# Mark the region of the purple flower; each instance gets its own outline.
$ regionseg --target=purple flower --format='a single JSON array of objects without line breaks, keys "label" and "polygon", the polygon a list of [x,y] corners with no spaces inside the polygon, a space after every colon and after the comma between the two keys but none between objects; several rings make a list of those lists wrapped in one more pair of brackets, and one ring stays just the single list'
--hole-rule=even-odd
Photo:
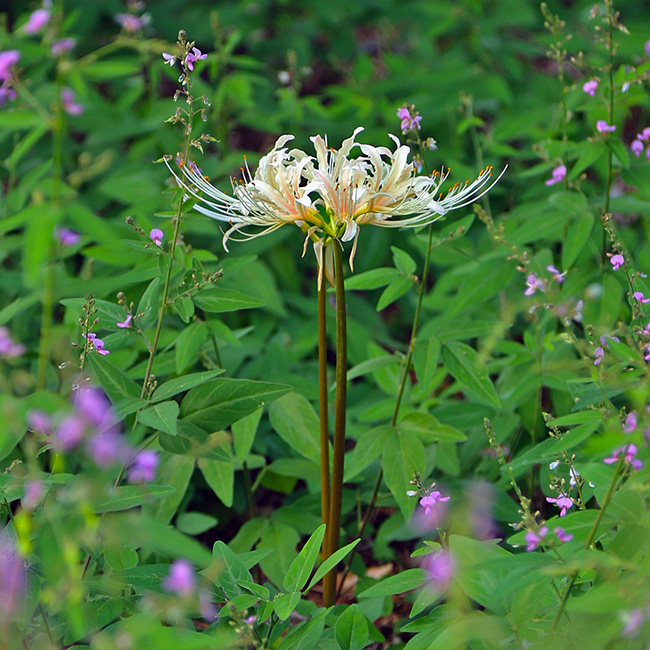
[{"label": "purple flower", "polygon": [[75,96],[73,91],[68,88],[62,88],[60,97],[63,109],[66,113],[73,116],[77,116],[83,113],[85,109],[82,104],[75,102]]},{"label": "purple flower", "polygon": [[597,80],[591,80],[586,82],[583,86],[583,91],[593,97],[595,95],[595,91],[597,90],[599,83]]},{"label": "purple flower", "polygon": [[21,56],[20,52],[16,50],[8,50],[0,52],[0,81],[8,81],[12,75],[12,68],[19,60]]},{"label": "purple flower", "polygon": [[443,497],[439,491],[436,490],[420,499],[420,505],[425,509],[425,515],[429,515],[437,502],[445,502],[450,500],[450,497],[448,496]]},{"label": "purple flower", "polygon": [[26,23],[22,27],[23,33],[30,35],[38,33],[46,26],[50,19],[51,15],[49,9],[41,8],[34,11],[29,17]]},{"label": "purple flower", "polygon": [[111,410],[111,404],[101,389],[93,387],[81,389],[78,393],[74,405],[77,413],[83,417],[87,423],[95,427],[107,427],[115,419]]},{"label": "purple flower", "polygon": [[422,118],[414,109],[414,106],[409,107],[406,104],[397,110],[397,116],[401,121],[400,127],[405,135],[410,131],[415,131],[420,129],[420,122]]},{"label": "purple flower", "polygon": [[639,139],[635,139],[631,144],[631,149],[632,151],[637,157],[643,152],[644,148],[644,144]]},{"label": "purple flower", "polygon": [[197,47],[193,47],[191,52],[186,55],[185,62],[189,70],[193,71],[194,67],[193,64],[197,61],[202,60],[207,58],[207,54],[203,54]]},{"label": "purple flower", "polygon": [[203,619],[207,621],[212,622],[216,620],[218,616],[218,611],[211,599],[210,594],[206,589],[200,590],[198,598],[199,602],[199,610]]},{"label": "purple flower", "polygon": [[637,608],[624,613],[625,625],[621,633],[623,637],[634,638],[638,633],[638,629],[643,623],[645,618],[642,610]]},{"label": "purple flower", "polygon": [[38,410],[30,410],[27,414],[27,423],[29,428],[34,431],[43,434],[49,434],[52,430],[52,425],[50,417],[45,412]]},{"label": "purple flower", "polygon": [[129,328],[132,321],[132,315],[128,314],[124,322],[118,322],[116,323],[119,328]]},{"label": "purple flower", "polygon": [[624,256],[620,254],[616,254],[611,257],[610,262],[612,264],[613,268],[614,271],[618,270],[625,262],[625,260]]},{"label": "purple flower", "polygon": [[538,533],[530,529],[527,533],[525,539],[527,543],[526,551],[530,552],[536,549],[538,545],[542,543],[544,538],[548,533],[548,527],[544,526],[540,527]]},{"label": "purple flower", "polygon": [[546,186],[551,186],[564,180],[566,176],[567,170],[565,165],[559,165],[552,170],[552,178],[545,181]]},{"label": "purple flower", "polygon": [[633,293],[633,298],[639,302],[643,304],[650,302],[650,298],[645,298],[643,293],[638,291]]},{"label": "purple flower", "polygon": [[600,346],[598,346],[594,351],[594,355],[595,359],[594,361],[594,365],[599,365],[604,357],[604,348]]},{"label": "purple flower", "polygon": [[550,265],[546,267],[548,271],[552,274],[555,281],[560,284],[563,283],[566,272],[562,273],[555,267],[552,265]]},{"label": "purple flower", "polygon": [[30,479],[26,484],[24,494],[22,500],[22,505],[25,510],[34,510],[39,504],[43,496],[44,492],[43,484],[38,479]]},{"label": "purple flower", "polygon": [[597,131],[601,133],[607,133],[616,131],[617,126],[613,125],[609,125],[605,120],[598,120],[596,126]]},{"label": "purple flower", "polygon": [[157,229],[152,229],[150,233],[150,238],[156,246],[161,246],[162,240],[164,236],[164,234],[162,230],[155,228]]},{"label": "purple flower", "polygon": [[192,595],[196,587],[196,579],[194,569],[191,563],[188,560],[180,559],[173,562],[170,566],[169,574],[163,581],[162,585],[165,590],[173,592],[182,597],[187,597]]},{"label": "purple flower", "polygon": [[567,510],[571,508],[574,504],[572,499],[567,495],[561,492],[560,491],[557,498],[549,497],[545,498],[547,502],[556,504],[557,507],[561,509],[560,514],[560,518],[566,515]]},{"label": "purple flower", "polygon": [[126,31],[132,33],[139,31],[143,26],[144,23],[142,19],[136,16],[131,14],[118,13],[113,17],[119,25]]},{"label": "purple flower", "polygon": [[17,551],[16,545],[7,525],[0,533],[0,602],[2,606],[0,610],[0,629],[11,622],[21,603],[26,585],[26,571],[24,562]]},{"label": "purple flower", "polygon": [[650,56],[650,40],[648,40],[645,44],[645,51],[646,55]]},{"label": "purple flower", "polygon": [[175,56],[166,52],[162,52],[162,56],[164,59],[166,64],[168,64],[171,68],[175,64],[176,58]]},{"label": "purple flower", "polygon": [[5,81],[0,86],[0,107],[4,106],[8,100],[15,100],[17,96],[16,92],[10,85],[10,81]]},{"label": "purple flower", "polygon": [[128,458],[129,450],[123,439],[117,431],[113,429],[96,433],[87,440],[86,447],[87,451],[98,467],[107,468],[118,463],[124,462]]},{"label": "purple flower", "polygon": [[63,38],[58,40],[53,41],[51,48],[51,54],[54,56],[60,56],[74,48],[76,44],[76,38]]},{"label": "purple flower", "polygon": [[573,535],[569,533],[566,533],[564,529],[560,527],[557,527],[553,530],[559,542],[569,542],[573,539]]},{"label": "purple flower", "polygon": [[94,338],[92,341],[95,348],[97,352],[98,353],[103,356],[107,355],[111,352],[110,351],[106,349],[104,349],[104,342],[103,340],[98,338]]},{"label": "purple flower", "polygon": [[14,358],[22,356],[26,349],[23,344],[15,343],[7,327],[1,325],[0,330],[0,358]]},{"label": "purple flower", "polygon": [[624,451],[625,453],[625,463],[629,464],[631,463],[635,471],[640,470],[643,466],[643,462],[634,457],[638,450],[635,444],[630,444],[630,445],[617,448],[612,454],[612,456],[604,459],[603,462],[607,464],[611,464],[618,463]]},{"label": "purple flower", "polygon": [[546,286],[546,283],[533,274],[530,274],[526,280],[527,289],[525,290],[524,295],[529,296],[533,295],[537,290],[544,290]]},{"label": "purple flower", "polygon": [[650,140],[650,127],[645,127],[641,132],[640,134],[637,134],[637,138],[642,141],[647,142]]},{"label": "purple flower", "polygon": [[132,483],[145,483],[152,482],[155,478],[156,471],[159,464],[159,457],[156,451],[149,450],[145,450],[138,453],[128,470],[127,479]]},{"label": "purple flower", "polygon": [[77,244],[81,240],[81,235],[77,232],[73,230],[65,228],[55,230],[55,235],[63,246],[72,246]]},{"label": "purple flower", "polygon": [[71,415],[62,420],[58,427],[54,437],[54,444],[57,449],[64,452],[74,448],[80,443],[84,436],[86,430],[87,424],[85,420],[77,415]]},{"label": "purple flower", "polygon": [[439,591],[446,591],[451,583],[455,570],[455,563],[453,558],[449,552],[445,550],[440,551],[426,556],[425,561],[425,567],[429,574],[430,583]]},{"label": "purple flower", "polygon": [[638,416],[635,410],[627,414],[624,420],[622,428],[625,433],[631,433],[635,431],[638,425]]}]

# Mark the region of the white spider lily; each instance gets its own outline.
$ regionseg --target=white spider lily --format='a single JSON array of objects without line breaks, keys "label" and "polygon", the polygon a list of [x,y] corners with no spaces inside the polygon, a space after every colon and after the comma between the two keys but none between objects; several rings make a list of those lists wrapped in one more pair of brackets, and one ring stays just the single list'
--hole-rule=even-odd
[{"label": "white spider lily", "polygon": [[[243,180],[232,182],[234,196],[229,196],[210,184],[193,163],[180,165],[180,177],[165,160],[173,175],[186,192],[198,201],[195,209],[210,217],[231,223],[224,236],[224,246],[227,251],[227,240],[237,232],[247,239],[269,233],[287,223],[295,223],[312,239],[327,237],[345,242],[355,239],[351,259],[354,255],[360,225],[367,224],[389,227],[417,227],[433,222],[452,210],[468,206],[488,192],[501,177],[492,180],[492,167],[485,168],[473,182],[457,183],[444,194],[439,190],[448,177],[448,172],[436,173],[431,177],[417,176],[413,163],[408,161],[410,148],[401,144],[395,136],[390,136],[397,144],[396,150],[355,143],[355,137],[363,130],[360,126],[337,150],[328,147],[327,140],[318,135],[311,138],[316,152],[313,157],[298,149],[287,150],[284,145],[294,137],[287,134],[279,138],[271,151],[261,159],[253,177],[247,164],[242,168]],[[360,147],[361,155],[355,158],[349,157],[353,147]],[[254,233],[242,229],[249,226],[255,228]]]}]

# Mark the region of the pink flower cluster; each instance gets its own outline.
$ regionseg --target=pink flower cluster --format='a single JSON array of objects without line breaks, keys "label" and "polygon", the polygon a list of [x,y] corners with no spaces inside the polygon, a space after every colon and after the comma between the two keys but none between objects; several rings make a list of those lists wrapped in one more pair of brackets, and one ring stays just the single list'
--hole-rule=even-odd
[{"label": "pink flower cluster", "polygon": [[[197,580],[195,571],[191,562],[186,559],[177,559],[170,566],[168,576],[163,580],[162,585],[165,590],[173,593],[183,598],[191,598],[197,591]],[[202,616],[205,620],[212,621],[216,619],[218,613],[215,606],[211,600],[210,593],[204,589],[200,589],[198,593],[199,609]],[[253,615],[251,623],[256,619]]]},{"label": "pink flower cluster", "polygon": [[598,80],[588,80],[583,86],[583,91],[593,97],[594,96],[599,84]]},{"label": "pink flower cluster", "polygon": [[[549,528],[544,525],[539,528],[538,531],[529,530],[526,535],[525,539],[527,543],[526,551],[530,552],[536,549],[539,545],[552,543],[552,540],[545,540],[549,532]],[[573,538],[572,534],[568,533],[561,527],[556,527],[554,530],[554,534],[558,541],[563,543],[570,542]]]},{"label": "pink flower cluster", "polygon": [[60,95],[62,108],[68,115],[77,116],[83,113],[85,109],[83,105],[75,101],[75,94],[70,88],[63,88]]},{"label": "pink flower cluster", "polygon": [[560,492],[557,497],[546,497],[546,501],[550,503],[554,503],[560,510],[560,517],[565,516],[566,512],[573,507],[574,503],[571,497],[567,494]]},{"label": "pink flower cluster", "polygon": [[42,7],[31,13],[26,23],[22,26],[21,31],[28,35],[32,35],[40,33],[50,21],[51,17],[51,12],[48,8]]},{"label": "pink flower cluster", "polygon": [[[191,51],[185,55],[184,64],[190,71],[194,71],[194,63],[197,61],[203,60],[207,58],[207,54],[202,53],[198,48],[192,47]],[[173,67],[176,61],[176,56],[163,51],[162,55],[165,62],[167,64],[171,67]]]},{"label": "pink flower cluster", "polygon": [[413,106],[403,105],[397,112],[397,116],[401,121],[400,127],[404,135],[410,131],[416,131],[420,129],[420,122],[422,118]]},{"label": "pink flower cluster", "polygon": [[[150,14],[146,13],[139,16],[129,13],[130,14],[122,13],[118,13],[114,15],[115,21],[120,25],[125,32],[133,34],[141,30],[145,27],[150,24],[151,20]],[[134,7],[134,10],[139,10],[145,5],[141,5],[138,7]]]},{"label": "pink flower cluster", "polygon": [[650,162],[650,127],[645,127],[637,136],[635,140],[631,144],[631,149],[634,154],[638,157],[645,149],[646,156]]},{"label": "pink flower cluster", "polygon": [[639,470],[643,467],[643,462],[635,457],[639,449],[634,444],[630,444],[617,448],[612,452],[612,456],[605,458],[603,462],[606,464],[613,464],[618,463],[623,455],[624,453],[624,462],[629,465],[630,463],[635,472]]},{"label": "pink flower cluster", "polygon": [[566,165],[559,165],[552,170],[552,177],[544,182],[547,186],[551,186],[562,181],[566,178],[567,170]]},{"label": "pink flower cluster", "polygon": [[19,343],[15,343],[8,328],[4,326],[0,326],[0,358],[15,358],[23,355],[26,349],[24,345]]},{"label": "pink flower cluster", "polygon": [[157,452],[150,450],[138,452],[129,445],[120,433],[116,417],[106,396],[99,388],[87,387],[78,391],[73,402],[73,411],[56,422],[47,414],[41,411],[33,410],[28,413],[28,426],[34,431],[51,438],[53,447],[62,453],[73,450],[83,443],[86,452],[99,468],[106,468],[123,463],[129,463],[127,478],[132,484],[154,481],[159,460]]},{"label": "pink flower cluster", "polygon": [[[545,291],[548,284],[547,279],[541,279],[534,274],[530,273],[526,279],[526,290],[524,291],[524,295],[529,296],[535,294],[538,290]],[[546,270],[550,272],[553,278],[558,284],[563,284],[566,272],[560,272],[557,268],[552,265],[547,265]]]},{"label": "pink flower cluster", "polygon": [[20,59],[20,52],[15,50],[0,51],[0,82],[2,82],[0,86],[0,107],[4,105],[8,100],[12,100],[16,98],[16,92],[13,87],[14,67]]},{"label": "pink flower cluster", "polygon": [[97,337],[96,334],[91,332],[86,335],[85,333],[82,333],[82,336],[92,343],[96,352],[103,356],[109,355],[110,351],[104,348],[105,344],[103,340]]},{"label": "pink flower cluster", "polygon": [[606,133],[615,132],[617,128],[615,125],[610,125],[604,120],[598,120],[596,126],[597,131],[600,133]]},{"label": "pink flower cluster", "polygon": [[615,336],[606,335],[602,335],[600,338],[601,345],[597,347],[594,351],[594,365],[599,365],[602,361],[605,355],[605,349],[608,349],[608,340],[612,340],[616,342],[620,342],[619,338]]}]

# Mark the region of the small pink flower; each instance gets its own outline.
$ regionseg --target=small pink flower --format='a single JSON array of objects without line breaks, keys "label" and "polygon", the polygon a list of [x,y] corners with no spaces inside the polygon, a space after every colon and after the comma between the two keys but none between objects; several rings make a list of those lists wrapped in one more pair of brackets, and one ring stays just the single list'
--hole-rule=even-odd
[{"label": "small pink flower", "polygon": [[128,470],[127,477],[130,483],[150,483],[155,479],[156,471],[160,461],[159,457],[156,451],[150,450],[145,450],[138,453]]},{"label": "small pink flower", "polygon": [[618,270],[625,262],[625,260],[624,256],[620,254],[616,254],[611,257],[610,262],[612,264],[613,268],[614,271]]},{"label": "small pink flower", "polygon": [[166,52],[163,52],[162,55],[165,61],[165,64],[168,64],[171,68],[175,64],[176,58],[175,56]]},{"label": "small pink flower", "polygon": [[119,13],[115,14],[114,18],[119,25],[126,31],[132,33],[139,31],[143,26],[143,20],[135,15],[129,14]]},{"label": "small pink flower", "polygon": [[636,411],[632,411],[626,415],[622,428],[625,433],[631,433],[635,431],[638,425],[638,416]]},{"label": "small pink flower", "polygon": [[432,492],[424,497],[420,499],[420,504],[425,510],[425,514],[429,515],[437,502],[445,502],[450,500],[449,496],[442,497],[440,492],[436,490]]},{"label": "small pink flower", "polygon": [[196,578],[193,566],[188,560],[180,559],[175,561],[171,564],[168,576],[163,581],[162,585],[165,590],[173,592],[182,597],[189,597],[194,591],[196,587]]},{"label": "small pink flower", "polygon": [[455,570],[455,563],[453,558],[448,551],[443,550],[426,556],[424,564],[429,574],[430,583],[434,586],[437,591],[446,591],[450,586]]},{"label": "small pink flower", "polygon": [[129,328],[132,320],[132,315],[128,314],[124,322],[118,322],[116,323],[119,328]]},{"label": "small pink flower", "polygon": [[54,41],[51,46],[51,54],[54,56],[60,56],[65,53],[73,49],[76,44],[76,38],[64,38]]},{"label": "small pink flower", "polygon": [[631,149],[634,154],[638,157],[644,150],[644,146],[640,139],[635,139],[631,144]]},{"label": "small pink flower", "polygon": [[530,530],[527,533],[525,538],[527,543],[526,550],[529,552],[535,550],[539,544],[543,542],[544,537],[548,534],[548,527],[542,525],[537,532]]},{"label": "small pink flower", "polygon": [[22,28],[23,33],[30,35],[38,33],[46,26],[50,19],[51,15],[49,9],[41,8],[34,11],[29,17],[27,21]]},{"label": "small pink flower", "polygon": [[26,349],[24,345],[14,341],[8,328],[4,326],[0,326],[0,358],[16,358],[21,356],[25,353]]},{"label": "small pink flower", "polygon": [[637,134],[637,138],[642,141],[647,142],[650,140],[650,127],[646,127],[640,132],[642,133]]},{"label": "small pink flower", "polygon": [[561,492],[560,491],[557,498],[547,497],[546,501],[550,503],[554,503],[557,507],[561,509],[560,514],[560,518],[566,515],[567,510],[571,508],[574,504],[572,499],[567,495]]},{"label": "small pink flower", "polygon": [[564,529],[560,527],[558,527],[553,530],[559,542],[569,542],[573,539],[573,535],[569,533],[566,533]]},{"label": "small pink flower", "polygon": [[645,44],[645,51],[646,55],[650,56],[650,40],[648,40]]},{"label": "small pink flower", "polygon": [[187,54],[185,62],[189,70],[193,71],[194,67],[193,64],[197,61],[202,60],[207,58],[207,54],[203,54],[197,47],[193,47],[191,52]]},{"label": "small pink flower", "polygon": [[43,484],[38,479],[30,479],[25,486],[25,491],[21,502],[24,509],[29,510],[35,509],[39,504],[43,496],[44,492]]},{"label": "small pink flower", "polygon": [[624,451],[625,453],[625,463],[631,464],[634,470],[637,471],[643,467],[643,462],[635,458],[635,456],[638,450],[635,444],[629,444],[631,445],[620,447],[615,449],[611,456],[602,460],[606,464],[611,464],[618,463]]},{"label": "small pink flower", "polygon": [[83,337],[92,342],[93,346],[99,354],[104,356],[110,354],[109,350],[104,349],[104,340],[97,338],[96,333],[89,333],[88,335],[82,334]]},{"label": "small pink flower", "polygon": [[401,121],[400,127],[405,135],[410,131],[415,131],[420,129],[420,122],[422,118],[414,109],[414,106],[409,107],[405,105],[397,110],[397,116]]},{"label": "small pink flower", "polygon": [[546,283],[533,274],[530,274],[526,280],[527,289],[525,290],[524,295],[529,296],[533,295],[537,290],[544,290],[546,286]]},{"label": "small pink flower", "polygon": [[597,90],[599,81],[595,80],[591,80],[586,82],[583,86],[583,91],[593,97],[595,95],[595,91]]},{"label": "small pink flower", "polygon": [[643,623],[645,619],[643,611],[637,608],[624,613],[625,625],[621,633],[622,636],[629,638],[634,638],[638,633],[638,629]]},{"label": "small pink flower", "polygon": [[33,431],[43,434],[49,435],[52,430],[52,425],[50,417],[44,411],[36,410],[30,410],[27,414],[27,423],[29,428]]},{"label": "small pink flower", "polygon": [[546,267],[549,272],[553,275],[553,279],[559,284],[563,283],[566,272],[562,273],[555,267],[552,264]]},{"label": "small pink flower", "polygon": [[75,102],[75,96],[73,91],[68,88],[63,88],[61,91],[61,101],[63,109],[66,113],[73,116],[77,116],[83,113],[85,109],[82,104]]},{"label": "small pink flower", "polygon": [[594,351],[594,358],[595,356],[594,365],[597,365],[596,366],[600,364],[604,357],[604,348],[600,346],[598,346]]},{"label": "small pink flower", "polygon": [[552,178],[545,181],[546,186],[551,186],[564,180],[566,176],[567,170],[565,165],[559,165],[552,170]]},{"label": "small pink flower", "polygon": [[162,240],[164,235],[161,229],[152,229],[150,233],[150,238],[156,246],[161,246]]},{"label": "small pink flower", "polygon": [[596,125],[597,131],[601,133],[607,133],[616,131],[617,126],[613,125],[609,125],[605,120],[599,120]]},{"label": "small pink flower", "polygon": [[641,292],[639,292],[638,291],[633,293],[633,298],[639,302],[643,304],[650,302],[650,298],[645,298],[644,294]]},{"label": "small pink flower", "polygon": [[0,81],[8,81],[12,75],[12,68],[20,59],[21,55],[19,51],[15,50],[8,50],[0,52]]},{"label": "small pink flower", "polygon": [[79,233],[73,230],[65,228],[55,230],[55,235],[59,240],[62,246],[71,246],[76,245],[80,241],[81,237]]}]

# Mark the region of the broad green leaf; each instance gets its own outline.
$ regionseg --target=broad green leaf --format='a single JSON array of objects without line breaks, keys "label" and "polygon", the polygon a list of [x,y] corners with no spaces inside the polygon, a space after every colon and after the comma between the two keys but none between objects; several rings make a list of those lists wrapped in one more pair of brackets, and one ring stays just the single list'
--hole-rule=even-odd
[{"label": "broad green leaf", "polygon": [[580,214],[588,210],[588,204],[585,195],[579,192],[573,191],[557,191],[549,196],[548,201],[554,207],[567,214]]},{"label": "broad green leaf", "polygon": [[201,457],[198,461],[198,465],[206,481],[216,495],[226,507],[231,507],[233,502],[234,478],[234,466],[231,460],[227,461],[209,460]]},{"label": "broad green leaf", "polygon": [[464,442],[468,437],[460,431],[448,425],[442,424],[433,416],[428,413],[416,412],[412,412],[403,417],[398,423],[397,428],[399,431],[411,433],[417,436],[424,442],[442,441],[455,442]]},{"label": "broad green leaf", "polygon": [[469,391],[472,395],[496,408],[500,408],[501,404],[495,389],[489,378],[485,364],[474,349],[467,345],[459,342],[447,342],[443,347],[443,359],[445,366],[451,375]]},{"label": "broad green leaf", "polygon": [[182,532],[192,536],[201,534],[213,528],[219,521],[214,517],[200,512],[184,512],[179,514],[176,520],[176,527]]},{"label": "broad green leaf", "polygon": [[176,299],[173,304],[176,311],[180,317],[185,323],[189,323],[191,318],[194,314],[195,310],[194,307],[194,303],[191,298],[187,296],[183,296],[183,297]]},{"label": "broad green leaf", "polygon": [[409,520],[415,506],[416,500],[406,494],[411,487],[410,483],[415,473],[424,474],[425,469],[426,457],[424,446],[417,436],[407,431],[398,431],[397,435],[390,436],[386,442],[382,459],[382,465],[384,472],[385,480],[405,519]]},{"label": "broad green leaf", "polygon": [[230,599],[233,598],[241,593],[241,588],[238,584],[238,580],[252,582],[252,577],[250,573],[239,558],[226,544],[221,541],[217,541],[213,548],[213,557],[222,564],[217,580],[217,584],[221,587],[226,597]]},{"label": "broad green leaf", "polygon": [[204,458],[209,460],[224,461],[229,462],[231,458],[228,445],[229,440],[226,432],[216,432],[211,435],[199,427],[185,420],[179,420],[177,424],[178,428],[178,435],[172,436],[165,434],[160,434],[159,439],[161,448],[174,454],[196,458]]},{"label": "broad green leaf", "polygon": [[595,221],[593,214],[587,212],[577,216],[569,225],[564,239],[562,253],[562,268],[565,270],[570,269],[579,255],[589,242],[589,237],[593,228]]},{"label": "broad green leaf", "polygon": [[336,551],[321,564],[312,578],[304,591],[307,592],[316,584],[332,569],[338,565],[352,550],[361,540],[357,539]]},{"label": "broad green leaf", "polygon": [[297,554],[295,548],[299,541],[299,536],[293,527],[277,522],[272,520],[269,525],[263,532],[257,545],[257,550],[271,550],[271,553],[260,561],[261,568],[271,581],[277,586],[281,586],[288,571]]},{"label": "broad green leaf", "polygon": [[401,275],[389,284],[383,292],[379,299],[376,309],[378,312],[381,311],[410,291],[414,285],[413,278]]},{"label": "broad green leaf", "polygon": [[356,365],[348,370],[347,377],[348,381],[383,368],[400,363],[399,359],[396,355],[384,356],[368,359]]},{"label": "broad green leaf", "polygon": [[83,624],[79,626],[71,625],[68,629],[64,637],[64,644],[70,645],[94,632],[103,628],[117,619],[124,609],[125,603],[123,600],[114,598],[100,596],[100,597],[88,600],[81,607],[81,614],[80,619]]},{"label": "broad green leaf", "polygon": [[155,430],[163,432],[173,436],[177,435],[177,421],[180,410],[177,402],[173,401],[166,401],[151,405],[138,413],[138,421],[142,424]]},{"label": "broad green leaf", "polygon": [[312,650],[317,647],[317,643],[322,637],[327,615],[330,609],[324,609],[315,614],[311,620],[302,622],[291,628],[276,650]]},{"label": "broad green leaf", "polygon": [[431,337],[428,339],[418,340],[414,349],[413,358],[416,374],[420,388],[423,392],[427,392],[436,371],[440,352],[440,343],[436,337]]},{"label": "broad green leaf", "polygon": [[353,275],[345,279],[345,290],[369,290],[378,288],[388,284],[400,276],[399,272],[395,268],[389,267],[381,267],[361,273]]},{"label": "broad green leaf", "polygon": [[416,272],[416,263],[409,254],[395,246],[391,246],[391,250],[393,254],[393,260],[396,268],[402,273],[409,276]]},{"label": "broad green leaf", "polygon": [[95,353],[89,353],[86,358],[86,362],[92,370],[98,381],[108,396],[112,403],[116,403],[125,398],[133,397],[140,398],[141,388],[132,380],[116,367],[106,358]]},{"label": "broad green leaf", "polygon": [[268,600],[270,597],[270,591],[265,586],[259,585],[254,582],[249,581],[245,580],[236,580],[237,584],[241,587],[249,591],[259,599],[264,600]]},{"label": "broad green leaf", "polygon": [[183,400],[181,406],[181,413],[184,418],[210,432],[221,430],[229,426],[234,422],[248,415],[268,403],[277,399],[291,390],[290,386],[243,379],[229,379],[221,378],[216,379],[190,390]]},{"label": "broad green leaf", "polygon": [[106,512],[113,512],[127,510],[175,492],[175,488],[165,485],[158,485],[148,484],[146,485],[138,485],[114,487],[110,489],[96,502],[91,504],[93,511],[99,514]]},{"label": "broad green leaf", "polygon": [[386,442],[389,437],[397,435],[397,431],[394,427],[386,426],[380,426],[364,432],[357,441],[353,450],[345,456],[344,482],[348,482],[369,466],[373,461],[382,455]]},{"label": "broad green leaf", "polygon": [[283,582],[283,587],[286,591],[295,592],[302,590],[309,578],[316,562],[325,532],[326,524],[322,524],[309,538],[302,549],[289,568]]},{"label": "broad green leaf", "polygon": [[320,429],[319,419],[310,402],[301,394],[294,391],[283,396],[272,404],[269,411],[271,424],[273,428],[288,445],[302,456],[320,465]]},{"label": "broad green leaf", "polygon": [[380,582],[365,590],[358,594],[358,598],[365,598],[383,596],[387,596],[402,593],[415,589],[423,585],[428,580],[428,572],[424,569],[415,568],[408,569],[397,574],[386,578]]},{"label": "broad green leaf", "polygon": [[280,620],[283,621],[287,619],[295,609],[300,600],[301,595],[300,592],[295,592],[291,593],[281,593],[276,596],[273,602],[274,609]]},{"label": "broad green leaf", "polygon": [[[157,469],[156,476],[157,482],[173,488],[173,492],[143,506],[143,513],[156,518],[165,523],[169,523],[177,511],[184,498],[194,471],[195,464],[194,459],[188,455],[177,455],[159,449],[160,464]],[[174,439],[174,437],[158,434]]]},{"label": "broad green leaf", "polygon": [[193,299],[194,303],[204,311],[212,313],[219,313],[243,310],[264,306],[266,302],[258,298],[246,295],[236,290],[219,287],[215,287],[203,290],[194,295]]},{"label": "broad green leaf", "polygon": [[369,632],[367,620],[356,604],[351,604],[338,618],[335,627],[335,632],[336,640],[342,650],[361,650],[366,647],[369,640]]},{"label": "broad green leaf", "polygon": [[160,277],[155,277],[151,282],[145,291],[138,305],[136,313],[141,315],[138,320],[139,326],[144,330],[152,327],[157,320],[160,308]]},{"label": "broad green leaf", "polygon": [[151,402],[158,402],[164,400],[202,384],[216,377],[224,372],[222,368],[198,373],[190,374],[167,381],[158,387],[154,392],[151,398]]},{"label": "broad green leaf", "polygon": [[176,372],[180,374],[187,368],[192,365],[197,361],[202,346],[207,341],[209,332],[203,323],[196,322],[183,329],[176,341],[175,354],[175,358]]},{"label": "broad green leaf", "polygon": [[624,168],[629,168],[630,164],[629,152],[626,146],[620,139],[616,138],[606,139],[606,144],[611,150],[615,158],[622,164]]},{"label": "broad green leaf", "polygon": [[115,571],[122,571],[126,569],[130,569],[138,565],[138,556],[136,550],[125,544],[107,546],[104,550],[104,557],[107,564]]},{"label": "broad green leaf", "polygon": [[239,462],[244,462],[249,454],[255,438],[256,433],[263,411],[261,408],[256,411],[233,423],[231,427],[236,458]]}]

